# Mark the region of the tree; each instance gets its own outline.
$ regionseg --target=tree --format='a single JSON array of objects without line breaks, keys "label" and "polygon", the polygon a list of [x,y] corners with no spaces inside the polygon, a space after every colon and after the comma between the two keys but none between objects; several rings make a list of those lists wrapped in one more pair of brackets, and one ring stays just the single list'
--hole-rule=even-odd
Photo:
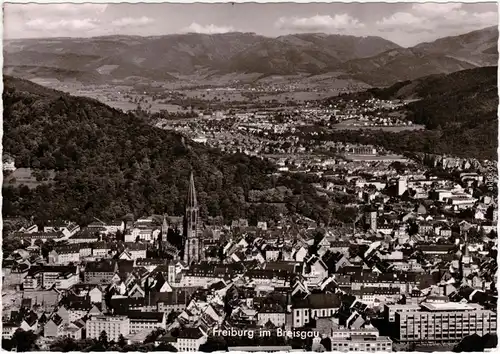
[{"label": "tree", "polygon": [[22,241],[17,238],[10,236],[12,237],[4,237],[2,245],[2,249],[4,253],[4,258],[7,253],[7,255],[20,248],[22,248]]},{"label": "tree", "polygon": [[123,335],[124,334],[120,334],[118,338],[118,345],[120,348],[124,348],[127,343]]},{"label": "tree", "polygon": [[144,343],[145,344],[151,343],[155,342],[158,338],[166,334],[166,333],[165,329],[161,328],[159,328],[154,330],[145,338]]},{"label": "tree", "polygon": [[42,256],[45,258],[47,258],[49,253],[53,250],[56,244],[56,243],[53,239],[49,239],[42,245],[41,250]]},{"label": "tree", "polygon": [[200,352],[208,352],[210,353],[216,351],[227,351],[227,346],[228,348],[227,342],[221,337],[209,337],[206,343],[202,344],[199,349]]},{"label": "tree", "polygon": [[178,350],[173,346],[169,343],[160,343],[160,345],[155,348],[154,351],[171,352],[177,352]]},{"label": "tree", "polygon": [[36,344],[37,336],[33,331],[24,331],[22,328],[17,329],[12,338],[12,343],[14,348],[17,348],[17,352],[33,351],[38,349]]},{"label": "tree", "polygon": [[99,343],[100,343],[104,346],[106,346],[108,344],[108,340],[106,331],[103,330],[100,334],[99,339]]},{"label": "tree", "polygon": [[320,343],[326,350],[327,351],[331,351],[332,346],[331,341],[331,339],[327,337],[328,338],[323,338]]},{"label": "tree", "polygon": [[58,338],[53,342],[49,345],[50,351],[65,352],[75,351],[79,351],[80,349],[77,343],[74,339],[67,337],[61,337],[63,338]]},{"label": "tree", "polygon": [[2,339],[2,349],[5,351],[11,351],[13,347],[13,343],[11,339]]},{"label": "tree", "polygon": [[171,323],[175,321],[175,320],[180,314],[180,312],[177,312],[172,310],[168,315],[167,318],[167,323]]},{"label": "tree", "polygon": [[115,236],[117,241],[124,241],[124,234],[120,231],[122,230],[117,230]]},{"label": "tree", "polygon": [[475,334],[468,336],[464,337],[454,348],[453,351],[456,352],[480,352],[484,351],[484,344],[482,339],[479,335],[475,333]]}]

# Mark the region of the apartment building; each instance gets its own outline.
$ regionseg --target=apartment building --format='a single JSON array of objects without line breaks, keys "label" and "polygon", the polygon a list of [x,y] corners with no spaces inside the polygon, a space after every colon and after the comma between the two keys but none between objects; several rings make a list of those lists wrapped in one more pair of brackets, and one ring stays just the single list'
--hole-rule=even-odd
[{"label": "apartment building", "polygon": [[386,322],[393,323],[395,322],[395,316],[396,312],[402,313],[418,311],[420,308],[420,306],[416,304],[395,304],[387,305],[388,304],[384,305],[384,318]]},{"label": "apartment building", "polygon": [[106,316],[94,316],[89,319],[86,323],[86,332],[87,338],[99,338],[102,331],[105,331],[109,340],[118,341],[120,334],[125,336],[129,335],[130,331],[130,319],[126,316]]},{"label": "apartment building", "polygon": [[331,338],[331,343],[332,347],[329,351],[327,347],[327,351],[352,352],[352,351],[359,352],[386,352],[384,351],[392,352],[392,340],[388,337],[384,336],[368,335],[352,335],[347,338]]},{"label": "apartment building", "polygon": [[77,267],[73,266],[36,266],[31,268],[23,281],[23,285],[24,289],[36,289],[39,287],[45,288],[49,288],[56,284],[61,285],[61,282],[63,282],[63,286],[69,285],[74,280],[70,281],[64,281],[68,279],[73,279],[72,275],[77,275]]},{"label": "apartment building", "polygon": [[395,329],[394,338],[400,342],[424,342],[451,343],[460,341],[463,337],[474,334],[481,336],[490,333],[496,333],[497,325],[497,315],[493,311],[485,309],[480,304],[472,304],[445,302],[428,302],[420,304],[419,310],[401,311],[395,311]]},{"label": "apartment building", "polygon": [[155,312],[127,311],[127,316],[129,319],[130,329],[130,333],[136,333],[148,330],[152,331],[157,328],[161,328],[166,329],[166,313]]},{"label": "apartment building", "polygon": [[375,328],[372,328],[368,327],[366,328],[358,328],[354,329],[346,328],[332,328],[330,333],[329,336],[332,340],[335,339],[345,339],[349,338],[353,336],[368,336],[373,335],[377,336],[379,334],[379,330]]}]

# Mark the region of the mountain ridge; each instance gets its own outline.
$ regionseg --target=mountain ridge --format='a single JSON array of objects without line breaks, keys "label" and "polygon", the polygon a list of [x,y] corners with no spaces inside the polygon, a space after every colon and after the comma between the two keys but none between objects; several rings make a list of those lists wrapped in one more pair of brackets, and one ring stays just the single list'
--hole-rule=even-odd
[{"label": "mountain ridge", "polygon": [[[299,73],[316,74],[331,72],[340,72],[344,78],[350,78],[374,86],[383,86],[432,74],[448,73],[480,66],[494,65],[498,57],[497,48],[498,32],[496,28],[490,27],[461,35],[443,38],[406,49],[379,36],[368,36],[336,35],[317,33],[301,33],[272,37],[267,37],[252,33],[233,32],[220,34],[203,34],[193,33],[146,37],[117,35],[86,38],[7,40],[4,44],[4,65],[7,71],[26,78],[39,76],[50,77],[50,68],[69,70],[76,66],[79,71],[88,73],[88,82],[94,82],[96,75],[102,77],[96,81],[109,82],[137,77],[147,80],[174,81],[182,75],[192,75],[208,71],[221,75],[229,73],[257,73],[267,75],[294,75]],[[19,66],[32,68],[27,71]],[[37,66],[44,69],[36,70]]]}]

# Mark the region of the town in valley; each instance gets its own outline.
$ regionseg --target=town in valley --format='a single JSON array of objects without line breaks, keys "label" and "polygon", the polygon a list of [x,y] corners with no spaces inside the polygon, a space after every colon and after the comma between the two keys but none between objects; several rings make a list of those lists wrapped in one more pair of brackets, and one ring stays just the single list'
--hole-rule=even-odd
[{"label": "town in valley", "polygon": [[[496,151],[497,107],[496,66],[448,63],[453,58],[428,50],[434,61],[445,60],[447,69],[392,80],[388,72],[363,76],[344,68],[359,68],[366,58],[342,59],[349,63],[304,75],[309,66],[299,66],[298,74],[268,73],[253,77],[238,65],[253,56],[250,44],[229,67],[241,74],[222,75],[183,73],[174,80],[144,66],[136,54],[134,71],[124,79],[106,77],[126,60],[112,55],[99,60],[99,70],[86,63],[76,70],[24,63],[30,57],[50,62],[64,50],[83,61],[94,54],[71,54],[75,47],[102,49],[109,39],[119,49],[130,41],[148,56],[144,46],[157,38],[125,36],[119,38],[97,37],[74,42],[69,39],[14,39],[7,41],[4,102],[2,308],[2,349],[9,351],[43,351],[292,352],[495,351],[497,344],[498,171]],[[330,52],[302,47],[305,36],[276,43],[266,38],[267,48],[294,44],[315,65]],[[246,33],[204,34],[229,46],[230,36],[250,36]],[[393,43],[369,57],[374,63],[389,51],[404,51]],[[201,54],[193,67],[220,68]],[[105,81],[81,79],[90,72],[105,76]],[[63,46],[49,53],[37,47]]]}]

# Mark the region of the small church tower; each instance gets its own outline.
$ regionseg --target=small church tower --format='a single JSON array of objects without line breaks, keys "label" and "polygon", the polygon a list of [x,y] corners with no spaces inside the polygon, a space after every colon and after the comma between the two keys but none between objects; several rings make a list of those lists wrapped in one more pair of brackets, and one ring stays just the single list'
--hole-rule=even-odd
[{"label": "small church tower", "polygon": [[176,280],[176,267],[174,262],[172,261],[171,260],[168,264],[167,281],[169,284],[169,285],[173,286],[175,284]]},{"label": "small church tower", "polygon": [[463,247],[461,260],[460,264],[462,276],[466,277],[471,274],[472,270],[471,266],[472,260],[469,253],[468,242],[468,234],[466,233],[464,238],[465,238]]},{"label": "small church tower", "polygon": [[200,253],[201,247],[200,243],[199,220],[199,208],[196,196],[193,173],[191,171],[184,219],[184,261],[188,264],[195,262],[199,262],[201,257]]},{"label": "small church tower", "polygon": [[163,217],[163,219],[161,231],[162,235],[164,240],[166,240],[166,235],[167,237],[169,227],[168,222],[165,214]]}]

